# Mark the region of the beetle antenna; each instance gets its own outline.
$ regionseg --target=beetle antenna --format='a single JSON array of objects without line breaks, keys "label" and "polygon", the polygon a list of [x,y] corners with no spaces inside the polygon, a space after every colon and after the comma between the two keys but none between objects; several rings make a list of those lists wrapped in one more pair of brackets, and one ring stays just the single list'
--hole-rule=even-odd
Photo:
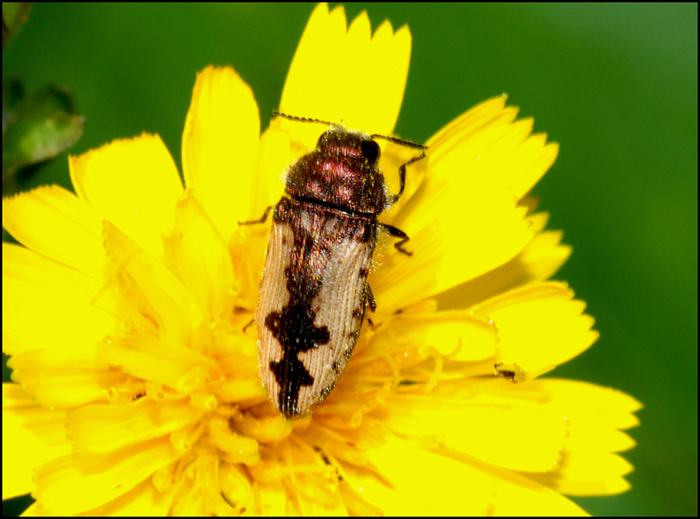
[{"label": "beetle antenna", "polygon": [[324,124],[330,126],[337,126],[337,124],[326,121],[318,119],[302,117],[289,115],[278,111],[273,109],[273,115],[282,117],[291,120],[299,122],[308,123],[317,123]]},{"label": "beetle antenna", "polygon": [[[378,138],[411,148],[424,150],[428,149],[428,146],[411,141],[395,137],[388,136],[380,134],[370,134],[370,139]],[[315,123],[324,124],[330,126],[339,126],[335,123],[315,118],[309,118],[290,115],[273,109],[273,115],[282,117],[294,121],[305,123]]]},{"label": "beetle antenna", "polygon": [[417,143],[407,140],[394,137],[377,134],[371,134],[370,137],[373,138],[379,138],[401,145],[411,148],[421,149],[423,150],[428,149],[428,146]]}]

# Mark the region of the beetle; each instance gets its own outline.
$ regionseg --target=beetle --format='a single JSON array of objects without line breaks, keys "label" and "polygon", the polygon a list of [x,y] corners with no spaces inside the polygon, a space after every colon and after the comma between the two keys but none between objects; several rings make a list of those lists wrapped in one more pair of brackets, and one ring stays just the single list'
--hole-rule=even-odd
[{"label": "beetle", "polygon": [[[319,123],[331,126],[319,138],[315,149],[296,160],[287,171],[284,195],[274,208],[255,320],[258,328],[258,355],[261,378],[273,405],[288,420],[305,417],[330,394],[345,370],[359,336],[367,305],[374,312],[376,305],[367,280],[380,227],[399,240],[394,246],[402,253],[412,255],[402,247],[410,238],[398,228],[378,222],[377,216],[397,202],[404,192],[407,166],[425,157],[426,146],[397,138],[348,130],[343,126],[316,119],[292,116],[274,111],[274,115],[304,123]],[[400,187],[398,194],[389,194],[378,164],[381,151],[376,137],[423,151],[399,167]],[[264,223],[273,207],[268,207],[260,220],[240,224]]]}]

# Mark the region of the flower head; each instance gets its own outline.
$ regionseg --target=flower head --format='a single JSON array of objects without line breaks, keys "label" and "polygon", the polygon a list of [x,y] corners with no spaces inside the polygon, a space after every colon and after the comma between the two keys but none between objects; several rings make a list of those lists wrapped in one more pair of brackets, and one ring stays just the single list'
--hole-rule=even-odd
[{"label": "flower head", "polygon": [[[592,321],[566,284],[547,281],[570,255],[558,231],[545,231],[546,217],[527,194],[554,161],[558,147],[532,131],[532,119],[519,120],[503,95],[484,102],[451,122],[428,141],[428,159],[412,164],[403,198],[380,218],[410,235],[411,258],[382,243],[369,279],[377,304],[372,326],[364,326],[348,369],[333,392],[307,419],[287,421],[271,406],[259,375],[255,326],[249,325],[255,311],[269,225],[240,226],[238,222],[256,219],[283,195],[283,171],[313,146],[324,127],[276,118],[260,136],[259,112],[251,90],[231,68],[207,68],[198,74],[182,142],[184,185],[160,137],[152,135],[117,141],[69,160],[75,194],[51,185],[3,201],[3,225],[24,247],[3,243],[3,348],[10,356],[15,383],[3,386],[3,496],[32,492],[38,512],[58,514],[224,514],[237,513],[370,514],[574,514],[582,511],[563,495],[607,495],[625,490],[630,465],[615,453],[635,445],[621,430],[636,425],[634,398],[583,382],[537,377],[586,350],[597,338]],[[407,27],[394,31],[387,20],[372,35],[367,14],[360,14],[347,30],[344,10],[316,7],[292,63],[279,109],[286,113],[342,123],[349,128],[390,135],[397,119],[407,75],[411,41]],[[386,141],[380,165],[394,187],[398,186],[398,169],[414,151]],[[344,64],[361,55],[364,74],[348,74]]]}]

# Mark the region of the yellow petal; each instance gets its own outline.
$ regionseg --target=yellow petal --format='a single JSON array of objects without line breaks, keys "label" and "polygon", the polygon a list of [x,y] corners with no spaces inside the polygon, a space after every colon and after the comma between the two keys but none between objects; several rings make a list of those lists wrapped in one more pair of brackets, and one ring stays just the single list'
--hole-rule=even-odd
[{"label": "yellow petal", "polygon": [[567,449],[573,452],[589,450],[594,448],[607,452],[620,452],[631,449],[636,446],[636,442],[627,434],[621,431],[604,427],[597,423],[589,423],[582,421],[577,421],[569,430],[569,436],[566,441]]},{"label": "yellow petal", "polygon": [[552,415],[521,405],[519,398],[507,398],[482,395],[465,399],[457,397],[447,387],[439,388],[428,395],[393,395],[388,401],[388,423],[399,435],[418,438],[435,436],[440,444],[491,464],[514,470],[538,472],[554,470],[557,466],[567,433],[567,422],[560,416]]},{"label": "yellow petal", "polygon": [[[409,496],[431,510],[433,515],[481,515],[486,511],[494,489],[494,480],[472,466],[424,450],[398,438],[392,438],[385,446],[366,452],[366,456],[377,469],[380,474],[390,482],[395,489]],[[417,477],[416,471],[421,473],[424,477]]]},{"label": "yellow petal", "polygon": [[200,204],[189,189],[184,199],[178,202],[175,217],[175,232],[167,242],[174,252],[180,277],[185,287],[196,299],[203,314],[220,320],[227,319],[233,310],[234,286],[234,273],[227,245]]},{"label": "yellow petal", "polygon": [[182,146],[184,178],[188,188],[193,188],[197,197],[202,203],[224,240],[228,239],[239,222],[251,219],[251,213],[261,213],[264,208],[250,207],[253,189],[255,166],[260,135],[260,122],[257,104],[250,88],[230,66],[219,68],[209,66],[198,74],[185,125]]},{"label": "yellow petal", "polygon": [[320,456],[314,451],[310,454],[304,451],[311,450],[311,446],[303,446],[304,448],[291,448],[291,461],[294,466],[304,467],[306,469],[297,473],[292,472],[289,477],[290,485],[294,490],[293,495],[301,515],[308,516],[329,516],[348,515],[340,493],[337,488],[337,479],[332,468],[324,463]]},{"label": "yellow petal", "polygon": [[463,283],[503,264],[519,253],[534,236],[529,222],[525,217],[526,208],[516,207],[516,200],[509,197],[504,197],[474,214],[464,214],[460,205],[452,206],[439,203],[442,209],[432,222],[407,220],[399,221],[404,211],[397,218],[396,225],[410,236],[410,241],[404,246],[414,254],[410,257],[392,250],[387,251],[387,259],[378,258],[379,268],[369,279],[377,304],[377,321],[381,322],[383,318],[408,305]]},{"label": "yellow petal", "polygon": [[486,321],[471,316],[465,312],[438,312],[429,314],[409,314],[396,316],[379,329],[372,337],[369,342],[353,360],[350,369],[359,368],[362,363],[389,355],[400,354],[418,348],[433,347],[441,354],[460,361],[480,361],[495,355],[498,339],[496,329]]},{"label": "yellow petal", "polygon": [[150,476],[157,470],[173,462],[179,456],[172,447],[167,437],[150,441],[135,447],[130,447],[105,455],[70,455],[58,458],[37,469],[36,488],[32,495],[46,510],[59,515],[71,515],[97,507],[122,495]]},{"label": "yellow petal", "polygon": [[503,265],[480,276],[441,294],[436,297],[441,308],[467,308],[512,289],[534,282],[546,280],[553,276],[568,258],[573,250],[569,245],[561,245],[562,231],[545,231],[538,234],[525,248],[522,252]]},{"label": "yellow petal", "polygon": [[158,257],[162,254],[161,232],[172,228],[175,203],[182,192],[182,186],[174,161],[159,136],[145,134],[133,139],[116,140],[109,144],[76,157],[68,157],[72,182],[78,196],[85,202],[95,208],[102,218],[111,222],[147,250]]},{"label": "yellow petal", "polygon": [[435,514],[430,502],[424,503],[402,490],[393,487],[368,470],[360,470],[351,465],[345,465],[343,473],[343,477],[357,494],[367,502],[376,506],[384,516],[405,517],[419,516],[427,517]]},{"label": "yellow petal", "polygon": [[625,429],[633,427],[639,424],[639,420],[632,414],[641,408],[642,404],[632,397],[620,391],[611,388],[607,388],[584,382],[551,378],[534,380],[528,383],[528,390],[535,391],[557,406],[565,410],[567,419],[571,420],[574,430],[580,423],[590,427],[595,427],[607,429]]},{"label": "yellow petal", "polygon": [[105,341],[102,346],[102,351],[109,364],[120,367],[123,372],[133,376],[165,385],[177,391],[190,393],[198,390],[202,391],[206,389],[210,381],[217,381],[218,377],[216,364],[214,360],[198,352],[166,342],[131,337],[127,338],[111,338]]},{"label": "yellow petal", "polygon": [[97,343],[118,326],[113,298],[104,293],[104,285],[93,278],[65,265],[58,263],[22,247],[3,242],[3,351],[11,356],[31,349],[52,349],[68,351],[94,352]]},{"label": "yellow petal", "polygon": [[635,443],[625,434],[614,429],[635,426],[639,422],[632,413],[642,407],[639,402],[622,392],[582,382],[567,380],[544,378],[517,385],[506,383],[500,391],[499,396],[483,397],[478,398],[504,398],[518,401],[518,406],[546,415],[563,419],[569,424],[569,432],[558,468],[543,474],[527,473],[528,477],[559,492],[574,495],[614,494],[625,490],[630,487],[623,476],[631,471],[631,466],[619,456],[610,454],[611,451],[624,450]]},{"label": "yellow petal", "polygon": [[174,499],[168,515],[190,517],[206,515],[223,516],[239,515],[243,511],[240,507],[237,511],[223,496],[220,487],[219,470],[221,463],[219,458],[213,449],[201,449],[193,460],[189,462],[174,487]]},{"label": "yellow petal", "polygon": [[[638,425],[639,421],[633,413],[641,407],[640,403],[628,395],[616,390],[582,382],[561,379],[543,378],[516,385],[509,383],[500,387],[496,398],[504,398],[516,401],[519,407],[566,420],[569,424],[568,435],[565,442],[567,450],[574,453],[594,451],[605,452],[613,452],[625,450],[634,446],[634,439],[616,429],[624,429]],[[493,405],[502,405],[495,400]]]},{"label": "yellow petal", "polygon": [[263,224],[241,225],[232,235],[228,245],[235,275],[236,299],[236,306],[253,311],[257,307],[259,286],[262,276],[266,250],[270,232],[271,217]]},{"label": "yellow petal", "polygon": [[[280,111],[295,116],[320,119],[334,123],[342,123],[347,127],[372,133],[389,134],[393,131],[402,101],[410,57],[411,37],[407,26],[395,32],[387,20],[380,26],[372,38],[370,23],[366,12],[361,13],[347,30],[344,10],[341,5],[329,13],[327,4],[319,4],[312,14],[298,47],[287,77],[280,105]],[[317,125],[285,121],[284,128],[289,130],[293,141],[301,141],[307,149],[314,146],[320,133]]]},{"label": "yellow petal", "polygon": [[623,477],[634,469],[624,458],[615,454],[596,451],[573,453],[567,451],[561,462],[561,467],[557,472],[546,474],[535,474],[529,475],[532,479],[551,488],[557,492],[569,495],[578,496],[613,495],[629,490],[630,485]]},{"label": "yellow petal", "polygon": [[[218,468],[218,486],[220,486],[220,494],[231,506],[237,507],[239,512],[242,513],[250,509],[255,501],[252,485],[245,468],[234,464],[220,464]],[[216,477],[217,473],[212,476]]]},{"label": "yellow petal", "polygon": [[530,135],[533,122],[531,118],[513,122],[517,113],[517,108],[505,107],[505,95],[481,103],[450,123],[428,141],[431,170],[430,178],[438,181],[444,177],[452,175],[452,185],[461,196],[466,206],[483,201],[492,193],[505,189],[518,198],[526,194],[554,162],[558,152],[558,144],[546,144],[546,136],[542,134]]},{"label": "yellow petal", "polygon": [[[473,107],[463,114],[444,126],[429,139],[426,144],[434,149],[439,143],[452,141],[452,146],[458,145],[461,138],[467,137],[492,121],[499,114],[504,111],[507,96],[505,94],[484,101]],[[512,115],[513,119],[517,112]]]},{"label": "yellow petal", "polygon": [[[280,199],[284,191],[284,177],[287,167],[294,159],[288,134],[280,129],[278,122],[273,121],[260,140],[257,165],[250,205],[250,215],[244,219],[248,221],[258,221],[267,208],[276,204]],[[229,239],[228,244],[236,276],[236,287],[237,293],[236,306],[252,310],[257,306],[259,285],[262,274],[266,247],[270,230],[271,217],[266,222],[239,226]]]},{"label": "yellow petal", "polygon": [[587,516],[588,514],[576,504],[559,493],[526,477],[521,476],[516,473],[510,472],[500,479],[492,496],[490,505],[485,515],[491,515],[511,517],[516,516],[554,517]]},{"label": "yellow petal", "polygon": [[508,364],[516,364],[526,372],[533,372],[563,363],[583,352],[597,340],[599,334],[591,329],[594,322],[593,318],[583,313],[585,308],[585,303],[573,299],[574,293],[564,284],[551,282],[535,284],[511,291],[473,308],[476,313],[492,318],[499,332],[501,354],[497,361]]},{"label": "yellow petal", "polygon": [[254,481],[253,486],[253,491],[255,495],[255,503],[257,509],[253,512],[260,515],[271,516],[282,516],[287,515],[287,492],[281,481],[272,481],[268,482]]},{"label": "yellow petal", "polygon": [[52,408],[68,408],[107,398],[110,389],[124,382],[126,377],[122,373],[110,371],[107,363],[102,359],[98,359],[96,352],[90,353],[67,349],[39,349],[22,352],[10,358],[7,365],[13,369],[12,380],[17,382],[38,401],[44,406]]},{"label": "yellow petal", "polygon": [[54,458],[66,455],[71,452],[71,445],[66,439],[65,428],[66,412],[59,410],[45,409],[17,384],[3,383],[3,408],[2,431],[3,438],[2,459],[2,492],[3,500],[30,492],[33,487],[34,468]]},{"label": "yellow petal", "polygon": [[167,516],[169,512],[173,496],[172,492],[161,492],[155,487],[150,478],[137,485],[128,492],[106,504],[84,513],[87,516],[104,516],[127,517],[135,517],[142,516],[146,517]]},{"label": "yellow petal", "polygon": [[29,192],[21,193],[16,196],[3,199],[3,226],[14,238],[33,251],[59,262],[72,267],[97,279],[104,279],[106,256],[101,241],[101,220],[95,210],[82,202],[72,193],[57,185],[39,187]]},{"label": "yellow petal", "polygon": [[[535,234],[524,217],[527,208],[516,206],[515,201],[523,195],[514,189],[514,182],[521,178],[512,172],[512,165],[503,165],[504,158],[516,153],[538,161],[543,152],[544,141],[538,137],[529,137],[532,120],[513,122],[517,113],[516,109],[504,107],[505,98],[496,98],[474,108],[450,124],[429,141],[429,171],[420,187],[396,216],[393,224],[407,233],[416,252],[412,264],[431,275],[423,275],[416,285],[408,283],[407,287],[429,291],[426,295],[431,296],[499,267],[521,252]],[[420,257],[426,247],[428,253],[439,252],[440,258]],[[411,262],[393,257],[406,269],[411,269]],[[403,298],[394,297],[384,303],[395,304]],[[396,291],[398,279],[393,279],[391,288]]]},{"label": "yellow petal", "polygon": [[202,415],[201,411],[191,407],[186,400],[156,401],[149,398],[142,399],[122,405],[87,405],[73,411],[68,415],[68,428],[71,440],[79,451],[86,451],[96,453],[108,453],[125,446],[136,444],[165,435],[196,422]]},{"label": "yellow petal", "polygon": [[489,502],[487,508],[479,515],[516,516],[577,516],[588,515],[581,508],[557,492],[531,479],[515,472],[489,465],[464,454],[443,449],[437,449],[441,453],[457,461],[474,466],[482,471],[484,479],[493,479],[493,488],[489,496]]},{"label": "yellow petal", "polygon": [[133,279],[132,284],[124,288],[125,293],[138,292],[144,300],[142,309],[157,325],[161,339],[168,344],[184,346],[188,344],[194,330],[203,319],[195,301],[176,276],[159,261],[108,222],[105,222],[104,235],[105,246],[115,265],[129,275],[126,283]]},{"label": "yellow petal", "polygon": [[277,203],[280,199],[284,191],[285,170],[294,160],[288,133],[279,128],[279,121],[273,121],[270,127],[265,131],[260,139],[256,173],[254,177],[254,183],[248,219],[257,220],[263,213],[266,208]]},{"label": "yellow petal", "polygon": [[[379,165],[386,182],[388,192],[392,194],[398,193],[400,189],[400,167],[421,154],[419,150],[391,142],[387,142],[382,152]],[[424,158],[407,167],[406,172],[404,192],[399,200],[386,211],[382,213],[380,219],[382,223],[392,224],[396,216],[409,201],[422,183],[429,168],[429,161]]]}]

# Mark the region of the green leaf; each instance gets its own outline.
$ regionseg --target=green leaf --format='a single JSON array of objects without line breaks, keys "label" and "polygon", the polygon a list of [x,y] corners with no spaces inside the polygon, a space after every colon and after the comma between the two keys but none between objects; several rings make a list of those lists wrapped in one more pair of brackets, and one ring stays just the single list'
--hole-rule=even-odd
[{"label": "green leaf", "polygon": [[66,87],[50,85],[33,95],[28,95],[20,80],[10,79],[3,86],[3,155],[2,160],[3,180],[14,174],[20,168],[38,163],[54,157],[74,144],[82,134],[85,119],[78,114],[72,95]]},{"label": "green leaf", "polygon": [[2,159],[3,179],[12,174],[20,168],[46,160],[57,155],[75,143],[83,132],[84,118],[78,115],[73,115],[62,112],[57,112],[49,115],[37,115],[22,117],[6,131],[3,137],[3,155]]}]

